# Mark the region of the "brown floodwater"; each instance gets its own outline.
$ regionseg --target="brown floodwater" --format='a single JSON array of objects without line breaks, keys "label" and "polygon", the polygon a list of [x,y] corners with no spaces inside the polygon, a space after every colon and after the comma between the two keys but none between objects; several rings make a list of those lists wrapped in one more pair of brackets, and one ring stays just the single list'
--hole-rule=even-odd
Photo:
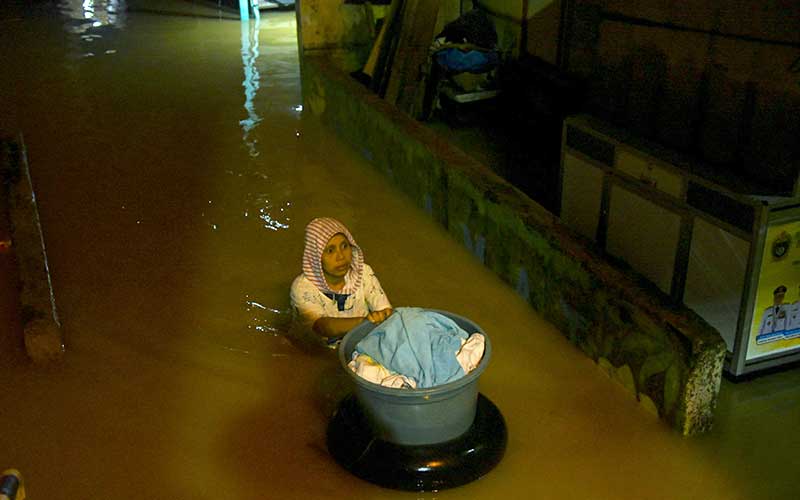
[{"label": "brown floodwater", "polygon": [[[707,436],[684,439],[647,411],[471,255],[303,109],[294,13],[265,12],[259,23],[239,23],[234,12],[219,12],[216,2],[75,0],[58,2],[9,2],[0,7],[0,131],[24,137],[41,214],[56,300],[68,347],[62,364],[36,368],[24,357],[13,290],[11,252],[0,253],[1,298],[0,365],[4,390],[0,412],[0,467],[22,470],[30,499],[122,498],[184,499],[343,498],[498,498],[685,499],[792,498],[798,468],[800,379],[796,370],[737,385],[724,383],[716,429]],[[324,447],[327,417],[347,387],[334,356],[287,340],[288,284],[300,272],[303,226],[314,216],[333,216],[348,224],[395,306],[422,306],[452,311],[475,320],[491,337],[495,354],[479,385],[506,417],[509,435],[506,457],[488,476],[462,487],[441,492],[409,493],[381,489],[350,476],[333,461]]]}]

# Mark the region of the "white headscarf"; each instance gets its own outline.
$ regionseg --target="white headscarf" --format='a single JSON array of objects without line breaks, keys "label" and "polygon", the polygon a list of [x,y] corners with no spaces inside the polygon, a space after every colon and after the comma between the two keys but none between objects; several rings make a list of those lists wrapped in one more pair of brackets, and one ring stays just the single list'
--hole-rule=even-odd
[{"label": "white headscarf", "polygon": [[[332,218],[314,218],[305,228],[305,246],[302,263],[303,275],[316,286],[322,293],[331,294],[351,294],[358,289],[362,281],[364,262],[363,253],[346,227],[340,222]],[[322,264],[322,254],[327,244],[332,237],[339,233],[343,234],[350,243],[352,250],[352,258],[350,268],[345,277],[345,286],[339,293],[331,290],[324,276]]]}]

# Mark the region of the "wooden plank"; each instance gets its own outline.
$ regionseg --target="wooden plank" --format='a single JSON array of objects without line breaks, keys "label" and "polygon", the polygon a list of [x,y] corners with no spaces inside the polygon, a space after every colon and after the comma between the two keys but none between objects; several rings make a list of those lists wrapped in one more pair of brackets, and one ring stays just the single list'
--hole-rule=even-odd
[{"label": "wooden plank", "polygon": [[373,73],[371,87],[376,93],[382,97],[385,95],[389,77],[395,54],[402,23],[402,17],[406,0],[393,0],[390,10],[385,21],[386,31],[379,48],[377,60]]},{"label": "wooden plank", "polygon": [[423,68],[429,64],[429,48],[433,40],[440,4],[435,0],[409,0],[403,18],[403,29],[397,49],[397,53],[402,55],[392,69],[386,94],[386,100],[396,105],[401,109],[412,115],[418,99],[418,93],[424,91],[424,73]]},{"label": "wooden plank", "polygon": [[373,79],[378,61],[381,48],[385,40],[388,25],[393,13],[396,2],[396,0],[392,2],[391,9],[384,19],[384,21],[374,43],[367,60],[362,70],[363,73]]}]

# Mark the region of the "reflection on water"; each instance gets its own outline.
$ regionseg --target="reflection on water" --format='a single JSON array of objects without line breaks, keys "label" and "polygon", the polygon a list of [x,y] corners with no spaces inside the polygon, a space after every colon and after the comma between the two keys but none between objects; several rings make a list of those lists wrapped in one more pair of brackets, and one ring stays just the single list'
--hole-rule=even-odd
[{"label": "reflection on water", "polygon": [[[259,208],[259,217],[264,223],[264,228],[276,231],[280,229],[288,229],[289,225],[273,218],[269,211],[270,208],[269,205],[265,207]],[[284,213],[285,207],[281,207],[279,211]],[[286,202],[286,207],[290,206],[292,202]],[[285,220],[289,221],[289,218],[285,216]]]},{"label": "reflection on water", "polygon": [[248,328],[260,333],[266,333],[274,335],[279,335],[288,331],[288,324],[290,312],[287,308],[283,310],[268,306],[251,299],[249,295],[245,295],[245,310],[250,316],[250,320],[248,324]]},{"label": "reflection on water", "polygon": [[124,26],[126,7],[126,0],[61,0],[59,6],[61,13],[70,18],[65,25],[68,31],[77,34],[85,33],[92,28],[98,28],[104,26],[114,26],[120,28]]},{"label": "reflection on water", "polygon": [[67,19],[63,26],[68,33],[79,35],[80,39],[75,48],[78,58],[84,58],[92,57],[102,54],[109,55],[116,54],[116,48],[97,46],[104,35],[104,30],[124,28],[127,5],[125,0],[62,0],[59,5],[60,11]]},{"label": "reflection on water", "polygon": [[257,139],[250,137],[252,132],[259,124],[261,117],[257,114],[254,103],[260,84],[260,74],[256,64],[259,54],[259,35],[260,19],[256,18],[254,22],[245,21],[241,22],[241,53],[244,72],[244,78],[243,83],[245,99],[244,107],[248,117],[239,121],[243,131],[243,139],[251,157],[255,157],[259,155],[257,147]]},{"label": "reflection on water", "polygon": [[[259,68],[260,47],[259,40],[262,28],[274,30],[279,27],[272,22],[263,27],[259,15],[255,19],[240,22],[241,46],[241,55],[243,68],[244,108],[248,116],[238,122],[242,130],[242,139],[250,157],[254,159],[260,156],[262,146],[259,141],[258,129],[263,120],[258,110],[259,106],[263,107],[263,101],[257,101],[258,93],[261,86],[261,72]],[[268,164],[266,169],[263,162],[253,162],[248,175],[256,186],[263,186],[264,190],[251,190],[247,197],[248,201],[243,213],[245,218],[255,217],[264,229],[275,231],[289,229],[291,200],[276,201],[275,178],[277,173],[273,165]],[[268,137],[267,146],[272,153],[286,144],[274,144],[283,140],[279,137]],[[303,105],[298,104],[290,106],[295,118],[299,120]],[[267,62],[265,69],[273,78],[281,74],[270,68],[269,63],[275,64],[277,60],[273,59]],[[276,102],[270,101],[266,106],[277,109]],[[275,155],[271,154],[269,158],[262,158],[262,161],[274,160]],[[295,138],[300,136],[300,131],[295,131]],[[287,199],[289,193],[283,193]],[[259,332],[264,328],[258,327]]]}]

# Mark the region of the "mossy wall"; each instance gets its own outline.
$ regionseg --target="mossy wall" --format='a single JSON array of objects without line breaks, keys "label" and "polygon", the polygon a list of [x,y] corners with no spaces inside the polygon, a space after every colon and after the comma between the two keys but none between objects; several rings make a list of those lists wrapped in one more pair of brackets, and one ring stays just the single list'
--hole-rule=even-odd
[{"label": "mossy wall", "polygon": [[687,435],[709,430],[720,382],[726,346],[720,335],[692,311],[669,304],[660,292],[635,275],[617,268],[593,253],[546,210],[481,164],[364,88],[323,57],[303,57],[303,93],[309,110],[331,127],[459,241],[564,333],[572,342],[633,393],[641,404]]}]

